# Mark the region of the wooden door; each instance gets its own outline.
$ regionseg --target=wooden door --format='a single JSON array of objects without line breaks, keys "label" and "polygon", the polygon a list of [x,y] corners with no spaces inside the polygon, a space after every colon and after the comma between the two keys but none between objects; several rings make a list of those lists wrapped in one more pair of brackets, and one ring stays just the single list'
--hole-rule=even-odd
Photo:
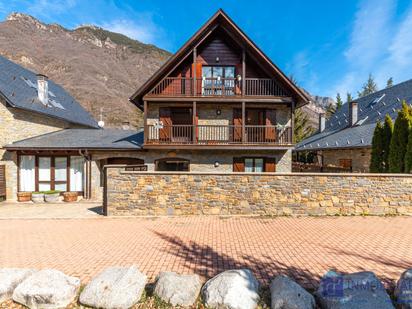
[{"label": "wooden door", "polygon": [[171,121],[173,125],[172,128],[172,141],[178,143],[187,143],[192,141],[193,132],[192,121],[193,123],[192,109],[188,108],[171,108]]},{"label": "wooden door", "polygon": [[265,129],[265,138],[266,142],[275,142],[276,140],[276,110],[272,109],[267,109],[265,113],[265,125],[267,126]]},{"label": "wooden door", "polygon": [[236,142],[241,142],[242,140],[242,110],[238,108],[234,108],[236,109],[233,109],[233,126],[234,124],[233,133],[233,141]]},{"label": "wooden door", "polygon": [[195,76],[196,78],[196,90],[197,94],[195,95],[201,95],[202,93],[202,63],[195,63],[197,64],[192,64],[192,80]]},{"label": "wooden door", "polygon": [[159,108],[159,117],[160,121],[163,125],[163,126],[159,131],[159,140],[165,142],[170,142],[171,140],[172,121],[171,118],[171,112],[170,108]]},{"label": "wooden door", "polygon": [[276,158],[268,157],[269,158],[265,158],[265,167],[264,171],[267,172],[276,172]]},{"label": "wooden door", "polygon": [[5,173],[6,175],[6,169],[5,165],[0,165],[0,201],[1,201],[6,199],[6,178]]},{"label": "wooden door", "polygon": [[240,157],[234,157],[233,160],[233,172],[244,172],[245,170],[244,158]]}]

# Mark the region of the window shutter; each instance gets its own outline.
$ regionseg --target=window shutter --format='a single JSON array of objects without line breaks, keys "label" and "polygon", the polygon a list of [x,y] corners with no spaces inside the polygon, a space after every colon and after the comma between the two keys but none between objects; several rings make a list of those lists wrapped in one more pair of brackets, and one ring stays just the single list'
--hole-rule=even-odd
[{"label": "window shutter", "polygon": [[276,125],[276,110],[272,109],[267,109],[265,113],[266,114],[265,125],[268,126],[265,131],[265,135],[266,141],[269,141],[274,142],[276,139],[276,128],[274,127],[272,127]]},{"label": "window shutter", "polygon": [[269,158],[265,158],[265,172],[276,172],[276,158],[270,157]]},{"label": "window shutter", "polygon": [[244,162],[244,158],[236,157],[234,157],[233,160],[233,172],[244,172],[245,168]]},{"label": "window shutter", "polygon": [[233,130],[234,130],[233,135],[233,139],[235,142],[239,142],[242,141],[242,110],[237,108],[236,108],[234,109],[233,110],[233,125],[235,126]]},{"label": "window shutter", "polygon": [[163,127],[159,131],[159,136],[160,140],[165,141],[170,141],[171,137],[171,127],[172,123],[171,116],[171,112],[170,108],[159,108],[159,120],[163,123]]}]

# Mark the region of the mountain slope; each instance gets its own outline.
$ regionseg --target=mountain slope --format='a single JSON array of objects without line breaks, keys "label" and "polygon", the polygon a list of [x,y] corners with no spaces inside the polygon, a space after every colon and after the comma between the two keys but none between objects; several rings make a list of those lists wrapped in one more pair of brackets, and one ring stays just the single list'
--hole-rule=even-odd
[{"label": "mountain slope", "polygon": [[28,15],[13,12],[5,21],[0,23],[0,54],[36,72],[45,74],[68,90],[95,118],[99,120],[100,108],[103,107],[103,117],[107,126],[120,126],[123,122],[128,122],[135,127],[141,125],[141,113],[128,101],[128,97],[152,74],[159,68],[171,54],[152,45],[140,43],[125,36],[92,26],[82,26],[73,30],[66,29],[56,24],[47,25]]}]

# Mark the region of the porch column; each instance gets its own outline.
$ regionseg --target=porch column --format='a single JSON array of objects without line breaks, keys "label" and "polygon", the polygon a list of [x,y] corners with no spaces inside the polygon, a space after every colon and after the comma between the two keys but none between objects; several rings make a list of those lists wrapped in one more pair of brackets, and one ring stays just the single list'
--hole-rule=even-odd
[{"label": "porch column", "polygon": [[246,79],[245,81],[246,75],[246,55],[245,48],[243,48],[242,51],[242,83],[241,87],[242,95],[243,96],[245,95],[246,83]]},{"label": "porch column", "polygon": [[197,51],[196,46],[193,50],[193,73],[192,71],[193,79],[193,91],[194,91],[193,95],[196,96],[197,94],[197,84],[196,80],[197,76]]},{"label": "porch column", "polygon": [[292,101],[291,106],[291,128],[290,137],[290,141],[293,145],[295,137],[294,134],[295,111],[295,103],[296,102]]},{"label": "porch column", "polygon": [[246,120],[245,117],[245,103],[243,100],[242,105],[242,142],[244,145],[245,141],[245,134],[246,136],[245,125]]},{"label": "porch column", "polygon": [[147,143],[148,138],[147,134],[148,136],[147,119],[147,114],[148,110],[147,112],[148,105],[146,99],[144,102],[144,109],[143,113],[144,113],[143,117],[144,133],[144,143]]},{"label": "porch column", "polygon": [[193,101],[192,116],[192,127],[193,131],[192,132],[192,138],[193,144],[196,144],[197,142],[197,116],[197,102],[195,101]]}]

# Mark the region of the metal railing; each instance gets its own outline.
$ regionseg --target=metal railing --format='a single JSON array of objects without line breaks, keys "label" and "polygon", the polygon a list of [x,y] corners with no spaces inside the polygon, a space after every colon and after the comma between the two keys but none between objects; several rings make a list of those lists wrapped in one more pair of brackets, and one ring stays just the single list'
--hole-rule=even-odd
[{"label": "metal railing", "polygon": [[292,144],[292,132],[291,127],[279,128],[277,126],[251,125],[246,125],[243,133],[243,127],[236,125],[147,125],[146,129],[145,144],[195,144],[199,145],[234,144],[261,144],[288,145]]}]

